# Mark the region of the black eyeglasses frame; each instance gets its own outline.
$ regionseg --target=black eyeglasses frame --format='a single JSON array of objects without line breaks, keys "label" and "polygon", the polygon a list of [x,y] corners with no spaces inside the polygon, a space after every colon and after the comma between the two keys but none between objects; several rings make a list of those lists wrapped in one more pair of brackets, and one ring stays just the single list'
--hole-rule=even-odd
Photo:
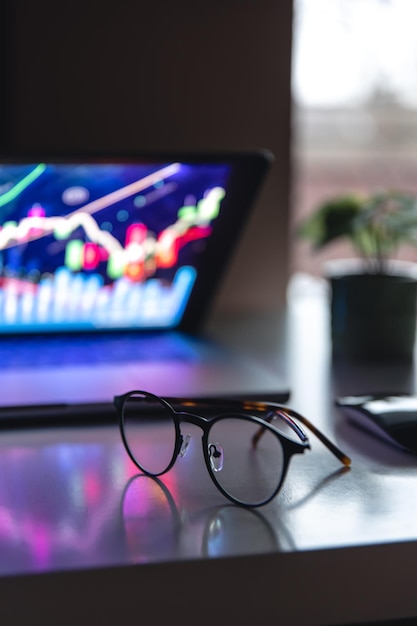
[{"label": "black eyeglasses frame", "polygon": [[[202,438],[203,454],[206,466],[211,479],[219,491],[232,502],[241,506],[250,507],[263,506],[272,500],[279,492],[285,480],[292,456],[302,453],[311,448],[307,435],[295,420],[298,420],[311,429],[338,459],[346,466],[350,465],[350,459],[305,418],[293,410],[275,403],[253,401],[205,398],[200,399],[180,398],[163,398],[149,392],[141,390],[133,390],[121,395],[115,396],[113,402],[118,414],[120,434],[125,448],[132,462],[145,474],[151,476],[160,476],[172,469],[184,444],[184,440],[180,426],[182,422],[192,424],[200,428],[203,432]],[[211,465],[209,454],[209,433],[214,424],[226,418],[234,418],[246,420],[259,425],[259,429],[252,440],[252,444],[255,448],[259,440],[267,429],[280,441],[283,452],[283,465],[281,477],[274,492],[267,498],[258,503],[248,503],[240,500],[227,492],[217,480]],[[140,465],[131,450],[125,433],[124,422],[124,407],[126,400],[135,395],[140,395],[162,404],[172,417],[175,429],[175,444],[172,457],[166,468],[158,473],[152,473]],[[297,436],[299,441],[292,439],[281,432],[270,423],[275,415],[283,419],[285,423]],[[201,410],[205,409],[214,414],[208,417],[192,412],[175,410],[173,404],[183,407],[195,407]],[[217,413],[215,409],[228,408],[228,413]],[[259,416],[263,413],[264,417]]]}]

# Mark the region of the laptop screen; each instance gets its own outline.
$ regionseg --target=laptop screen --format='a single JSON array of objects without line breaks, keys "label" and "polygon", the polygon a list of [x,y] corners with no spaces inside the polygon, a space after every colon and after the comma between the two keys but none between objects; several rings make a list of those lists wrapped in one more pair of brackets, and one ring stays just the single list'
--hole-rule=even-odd
[{"label": "laptop screen", "polygon": [[[175,328],[181,325],[202,274],[206,275],[207,289],[214,280],[213,272],[207,272],[207,264],[215,264],[215,256],[226,257],[229,238],[233,239],[241,218],[232,209],[238,179],[244,187],[247,183],[237,172],[236,161],[225,157],[211,160],[207,158],[177,159],[55,159],[1,160],[0,165],[0,333],[72,331],[115,329],[148,329]],[[215,232],[224,227],[226,240]],[[217,238],[216,255],[209,249]],[[204,288],[200,288],[200,297],[204,299]]]}]

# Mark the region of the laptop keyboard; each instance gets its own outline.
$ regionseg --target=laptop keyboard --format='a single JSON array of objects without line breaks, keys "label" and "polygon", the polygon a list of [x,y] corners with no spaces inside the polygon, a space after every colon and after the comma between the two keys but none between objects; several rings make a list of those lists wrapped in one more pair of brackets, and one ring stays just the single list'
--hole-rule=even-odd
[{"label": "laptop keyboard", "polygon": [[78,335],[61,337],[55,336],[5,337],[0,340],[0,369],[7,369],[13,367],[53,366],[72,365],[89,365],[135,361],[196,361],[200,357],[195,343],[179,334],[175,333],[148,334],[144,335],[131,333],[120,335],[108,335],[86,336]]}]

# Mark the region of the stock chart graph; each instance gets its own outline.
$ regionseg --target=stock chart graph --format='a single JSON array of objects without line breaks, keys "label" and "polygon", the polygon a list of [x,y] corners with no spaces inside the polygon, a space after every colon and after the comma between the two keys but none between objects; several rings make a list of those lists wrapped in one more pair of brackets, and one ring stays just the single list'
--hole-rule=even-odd
[{"label": "stock chart graph", "polygon": [[228,171],[225,165],[201,166],[180,163],[156,164],[39,164],[0,164],[0,324],[9,328],[63,325],[105,327],[170,326],[177,322],[185,307],[196,278],[199,254],[210,236],[224,197]]}]

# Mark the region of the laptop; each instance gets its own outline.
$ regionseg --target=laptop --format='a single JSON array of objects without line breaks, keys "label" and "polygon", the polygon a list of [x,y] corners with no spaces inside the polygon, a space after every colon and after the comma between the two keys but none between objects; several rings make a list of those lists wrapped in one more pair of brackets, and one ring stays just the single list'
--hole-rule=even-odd
[{"label": "laptop", "polygon": [[103,419],[113,414],[112,397],[132,389],[144,389],[160,395],[201,397],[210,396],[247,396],[285,401],[289,394],[285,379],[204,336],[204,325],[211,304],[273,157],[266,151],[248,153],[50,156],[38,155],[0,158],[0,363],[1,389],[0,424],[15,425],[56,421]]}]

